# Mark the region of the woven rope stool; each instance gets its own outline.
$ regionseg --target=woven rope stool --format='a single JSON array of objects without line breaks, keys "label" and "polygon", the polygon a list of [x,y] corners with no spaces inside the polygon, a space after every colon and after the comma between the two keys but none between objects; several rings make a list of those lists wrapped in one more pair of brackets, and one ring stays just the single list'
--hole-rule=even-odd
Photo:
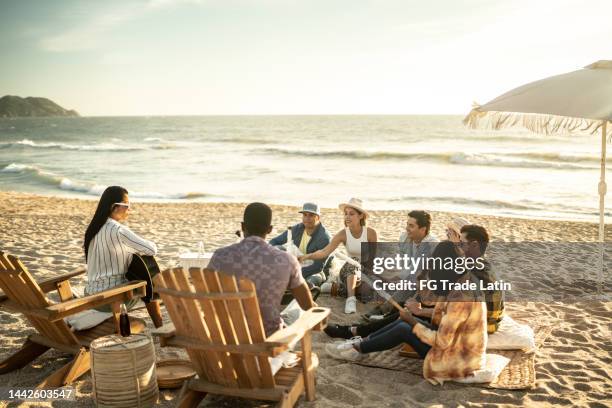
[{"label": "woven rope stool", "polygon": [[137,334],[127,337],[117,335],[104,336],[91,342],[91,372],[96,406],[101,408],[106,407],[151,407],[156,404],[159,395],[155,367],[156,358],[154,345],[150,337],[145,334]]}]

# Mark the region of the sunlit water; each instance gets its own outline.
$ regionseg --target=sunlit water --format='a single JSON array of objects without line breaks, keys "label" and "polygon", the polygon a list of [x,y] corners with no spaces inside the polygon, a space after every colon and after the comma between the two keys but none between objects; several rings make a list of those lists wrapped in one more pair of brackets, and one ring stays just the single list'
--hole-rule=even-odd
[{"label": "sunlit water", "polygon": [[599,178],[599,136],[540,136],[522,130],[476,131],[465,128],[459,116],[274,116],[226,117],[139,117],[0,119],[0,189],[45,194],[96,198],[107,185],[118,184],[127,187],[133,200],[265,202],[298,205],[305,201],[315,201],[328,208],[354,196],[364,199],[369,209],[426,209],[535,217],[596,220],[598,209],[597,183]]}]

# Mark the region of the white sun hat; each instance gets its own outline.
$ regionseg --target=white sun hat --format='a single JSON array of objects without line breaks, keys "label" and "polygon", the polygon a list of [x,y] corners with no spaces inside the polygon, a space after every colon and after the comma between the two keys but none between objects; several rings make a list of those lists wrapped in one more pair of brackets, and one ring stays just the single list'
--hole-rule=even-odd
[{"label": "white sun hat", "polygon": [[366,216],[369,215],[367,211],[363,208],[364,206],[362,200],[358,198],[350,198],[349,202],[339,204],[339,206],[340,210],[344,211],[346,207],[349,207],[357,210],[360,212],[364,213]]}]

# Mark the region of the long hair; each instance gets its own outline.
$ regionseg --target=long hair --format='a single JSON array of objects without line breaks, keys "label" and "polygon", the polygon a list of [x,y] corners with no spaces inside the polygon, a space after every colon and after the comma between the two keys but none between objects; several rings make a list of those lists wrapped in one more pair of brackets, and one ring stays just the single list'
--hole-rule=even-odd
[{"label": "long hair", "polygon": [[84,246],[85,258],[87,262],[89,244],[105,223],[112,212],[115,203],[122,202],[124,195],[128,194],[128,192],[125,188],[118,186],[109,186],[102,194],[93,217],[86,230],[84,240]]},{"label": "long hair", "polygon": [[[456,262],[462,255],[457,245],[450,241],[446,240],[439,243],[434,250],[430,258],[434,259],[434,266],[428,271],[428,279],[437,282],[437,288],[433,292],[439,296],[444,296],[448,295],[449,291],[442,288],[441,283],[442,280],[446,280],[451,282],[455,282],[466,272],[458,273]],[[436,264],[435,260],[440,260],[442,261]]]}]

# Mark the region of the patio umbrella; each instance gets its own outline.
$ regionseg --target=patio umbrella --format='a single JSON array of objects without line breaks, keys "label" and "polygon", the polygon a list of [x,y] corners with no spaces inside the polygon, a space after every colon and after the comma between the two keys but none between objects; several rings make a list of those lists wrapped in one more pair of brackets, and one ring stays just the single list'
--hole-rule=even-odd
[{"label": "patio umbrella", "polygon": [[605,173],[606,159],[606,139],[612,132],[612,89],[612,60],[602,60],[587,66],[583,69],[539,80],[516,88],[483,105],[475,105],[464,120],[464,124],[473,128],[477,127],[498,129],[517,126],[521,126],[537,133],[547,134],[560,133],[601,133],[601,163],[599,187],[599,241],[604,243],[604,202],[606,191]]}]

